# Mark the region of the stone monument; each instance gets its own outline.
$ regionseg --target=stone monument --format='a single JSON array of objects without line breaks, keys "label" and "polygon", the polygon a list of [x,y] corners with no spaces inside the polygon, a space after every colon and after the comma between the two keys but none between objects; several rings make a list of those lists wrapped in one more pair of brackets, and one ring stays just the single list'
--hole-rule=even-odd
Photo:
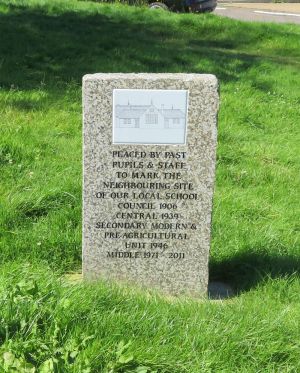
[{"label": "stone monument", "polygon": [[188,74],[95,74],[83,76],[84,139],[83,202],[83,274],[85,279],[105,279],[159,290],[165,294],[201,296],[207,292],[208,278],[208,263],[210,243],[212,203],[214,184],[217,134],[218,84],[216,77],[212,75]]}]

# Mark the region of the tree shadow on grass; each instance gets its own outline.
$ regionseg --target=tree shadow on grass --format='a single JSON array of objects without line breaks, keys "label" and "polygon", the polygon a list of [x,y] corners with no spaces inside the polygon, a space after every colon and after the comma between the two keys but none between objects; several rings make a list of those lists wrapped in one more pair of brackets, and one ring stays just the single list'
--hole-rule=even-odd
[{"label": "tree shadow on grass", "polygon": [[[176,27],[169,21],[156,21],[154,17],[145,17],[142,12],[138,13],[105,11],[100,14],[70,11],[50,12],[43,7],[29,8],[18,6],[10,6],[8,11],[0,14],[0,33],[2,37],[0,48],[1,61],[0,68],[0,83],[2,87],[16,87],[23,90],[34,89],[41,87],[58,99],[64,91],[65,83],[73,81],[80,85],[82,77],[85,73],[102,72],[177,72],[214,73],[222,82],[238,80],[241,74],[259,62],[261,57],[248,53],[237,53],[236,50],[242,45],[254,46],[259,42],[262,30],[258,32],[241,31],[234,28],[228,29],[226,20],[217,24],[208,17],[209,22],[197,22],[197,33],[189,31],[189,27],[196,27],[192,18],[182,18]],[[30,110],[35,103],[24,102],[24,97],[19,107]],[[41,100],[45,105],[50,101],[48,97]],[[185,28],[185,32],[180,32],[181,25]],[[19,105],[16,99],[13,105]]]},{"label": "tree shadow on grass", "polygon": [[213,259],[210,263],[210,281],[218,281],[230,284],[233,288],[236,294],[247,291],[256,286],[267,278],[272,278],[272,279],[294,275],[300,276],[300,258],[290,255],[289,256],[283,255],[282,256],[270,253],[266,253],[244,252],[227,259],[218,262]]}]

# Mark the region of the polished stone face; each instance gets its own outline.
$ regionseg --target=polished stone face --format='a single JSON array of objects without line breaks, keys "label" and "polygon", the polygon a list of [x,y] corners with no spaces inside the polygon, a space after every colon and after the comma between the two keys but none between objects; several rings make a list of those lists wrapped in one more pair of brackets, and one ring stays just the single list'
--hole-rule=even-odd
[{"label": "polished stone face", "polygon": [[186,74],[94,74],[83,77],[84,137],[83,231],[83,274],[86,279],[107,279],[146,288],[153,288],[167,294],[201,296],[207,292],[212,202],[214,183],[217,131],[218,83],[214,75]]}]

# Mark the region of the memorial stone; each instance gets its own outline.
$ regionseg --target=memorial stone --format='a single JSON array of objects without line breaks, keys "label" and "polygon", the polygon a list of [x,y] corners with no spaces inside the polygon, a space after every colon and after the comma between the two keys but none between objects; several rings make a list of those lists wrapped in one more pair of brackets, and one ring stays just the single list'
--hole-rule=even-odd
[{"label": "memorial stone", "polygon": [[214,184],[217,132],[218,82],[214,75],[188,74],[92,74],[83,77],[84,137],[83,208],[83,274],[85,279],[105,279],[159,290],[165,294],[200,296],[207,292],[208,278],[208,264],[210,243],[212,203]]}]

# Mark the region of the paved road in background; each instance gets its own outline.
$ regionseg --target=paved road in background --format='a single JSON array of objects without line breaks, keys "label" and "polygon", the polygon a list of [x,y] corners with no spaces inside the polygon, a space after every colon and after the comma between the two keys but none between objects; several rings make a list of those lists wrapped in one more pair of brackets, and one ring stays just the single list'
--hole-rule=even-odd
[{"label": "paved road in background", "polygon": [[281,23],[293,23],[300,24],[300,3],[287,3],[283,4],[261,3],[227,3],[219,2],[218,6],[214,12],[216,14],[227,17],[247,21],[270,22]]}]

